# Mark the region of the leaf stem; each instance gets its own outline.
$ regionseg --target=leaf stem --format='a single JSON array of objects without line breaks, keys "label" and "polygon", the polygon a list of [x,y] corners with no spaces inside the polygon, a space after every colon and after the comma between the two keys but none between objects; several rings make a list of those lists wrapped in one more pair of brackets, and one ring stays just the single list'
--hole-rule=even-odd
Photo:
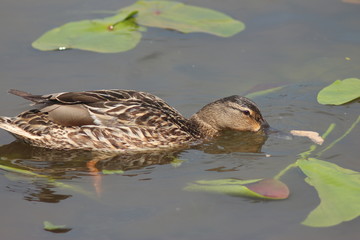
[{"label": "leaf stem", "polygon": [[323,139],[327,139],[325,138],[332,132],[336,125],[337,124],[334,123],[330,124],[330,125],[327,130],[322,136]]},{"label": "leaf stem", "polygon": [[318,157],[326,151],[330,149],[337,143],[347,136],[354,128],[360,121],[360,117],[359,115],[356,121],[355,119],[355,121],[345,133],[337,139],[335,140],[324,149],[317,154],[316,156]]},{"label": "leaf stem", "polygon": [[[278,180],[289,171],[289,170],[298,166],[298,162],[296,161],[293,163],[292,163],[287,166],[276,175],[275,174],[274,179]],[[318,146],[314,144],[310,146],[308,151],[303,152],[299,155],[299,159],[307,159],[310,154],[317,149]],[[336,125],[333,123],[329,125],[329,126],[325,133],[322,136],[323,140],[324,139],[332,132]],[[352,126],[351,130],[353,128]]]},{"label": "leaf stem", "polygon": [[[317,149],[318,145],[311,145],[308,151],[306,151],[300,154],[300,158],[302,159],[306,159],[309,155]],[[328,135],[333,131],[336,125],[337,124],[334,123],[330,124],[328,128],[322,136],[323,139],[325,140]]]},{"label": "leaf stem", "polygon": [[298,162],[293,162],[295,163],[290,164],[282,170],[276,175],[273,178],[277,180],[278,180],[289,171],[289,170],[298,166],[297,163]]}]

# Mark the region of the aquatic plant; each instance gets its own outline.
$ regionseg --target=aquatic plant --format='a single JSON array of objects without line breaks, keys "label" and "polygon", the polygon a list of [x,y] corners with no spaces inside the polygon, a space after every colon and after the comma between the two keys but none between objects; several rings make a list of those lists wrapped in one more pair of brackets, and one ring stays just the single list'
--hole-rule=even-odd
[{"label": "aquatic plant", "polygon": [[154,27],[174,30],[183,33],[201,32],[223,37],[230,37],[245,29],[245,25],[241,22],[234,19],[227,15],[217,11],[205,8],[188,5],[174,1],[138,1],[132,5],[118,10],[115,15],[101,19],[84,20],[67,23],[59,27],[50,30],[44,34],[32,43],[33,48],[44,51],[56,50],[77,49],[105,53],[114,53],[127,51],[133,49],[140,41],[142,37],[142,32],[146,31],[148,27]]}]

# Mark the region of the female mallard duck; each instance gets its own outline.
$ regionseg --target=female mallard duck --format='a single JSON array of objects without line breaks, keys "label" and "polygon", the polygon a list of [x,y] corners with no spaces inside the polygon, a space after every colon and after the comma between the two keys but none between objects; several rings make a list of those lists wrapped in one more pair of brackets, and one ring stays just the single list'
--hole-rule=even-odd
[{"label": "female mallard duck", "polygon": [[26,111],[15,117],[0,117],[0,127],[11,133],[19,139],[36,146],[57,149],[79,149],[126,152],[179,147],[184,145],[213,137],[219,134],[222,130],[229,129],[239,131],[250,131],[255,132],[268,126],[255,103],[247,98],[236,95],[220,99],[205,106],[189,119],[184,118],[180,113],[158,97],[148,93],[128,90],[105,90],[78,92],[68,92],[43,95],[35,95],[17,90],[8,91],[15,95],[20,96],[37,104],[42,104],[41,108]]}]

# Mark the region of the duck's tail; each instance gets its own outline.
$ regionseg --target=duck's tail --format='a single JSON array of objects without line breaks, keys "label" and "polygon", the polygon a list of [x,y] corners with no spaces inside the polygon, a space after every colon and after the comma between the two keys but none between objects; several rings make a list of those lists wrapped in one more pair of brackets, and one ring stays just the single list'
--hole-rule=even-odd
[{"label": "duck's tail", "polygon": [[19,90],[13,89],[11,89],[7,92],[9,93],[23,98],[27,100],[31,101],[35,104],[40,104],[45,103],[47,99],[46,99],[41,95],[34,95],[30,93]]}]

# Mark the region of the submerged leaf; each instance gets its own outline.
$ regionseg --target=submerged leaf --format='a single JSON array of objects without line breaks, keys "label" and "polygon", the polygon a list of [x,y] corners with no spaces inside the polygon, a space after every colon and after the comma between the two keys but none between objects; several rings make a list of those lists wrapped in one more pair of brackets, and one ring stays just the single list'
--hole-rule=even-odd
[{"label": "submerged leaf", "polygon": [[132,17],[136,12],[122,12],[114,16],[102,19],[86,20],[74,22],[70,22],[47,32],[35,41],[33,42],[32,46],[37,49],[45,51],[70,49],[73,48],[98,52],[109,53],[121,52],[129,50],[135,47],[141,39],[141,34],[138,30],[139,28]]},{"label": "submerged leaf", "polygon": [[347,78],[349,79],[342,80],[338,80],[334,82],[330,85],[322,89],[318,94],[317,99],[320,104],[324,104],[339,105],[349,102],[356,99],[360,97],[360,79],[356,78]]},{"label": "submerged leaf", "polygon": [[102,169],[102,174],[106,175],[119,174],[123,174],[126,172],[122,170],[108,170],[104,169],[103,171]]},{"label": "submerged leaf", "polygon": [[287,186],[279,180],[271,179],[240,180],[234,179],[219,179],[221,180],[201,181],[197,181],[188,185],[188,186],[183,189],[190,191],[203,191],[217,193],[227,194],[237,196],[241,196],[258,198],[265,199],[284,199],[288,198],[289,194],[289,190]]},{"label": "submerged leaf", "polygon": [[186,160],[183,160],[176,157],[174,157],[174,158],[170,163],[172,166],[176,168],[181,166],[185,161],[186,163]]},{"label": "submerged leaf", "polygon": [[276,91],[280,90],[284,88],[284,86],[278,86],[280,87],[275,87],[263,90],[252,92],[248,94],[246,94],[246,97],[250,98],[254,98],[260,96],[262,96],[267,94],[272,93]]},{"label": "submerged leaf", "polygon": [[179,2],[171,1],[139,1],[134,4],[126,8],[118,10],[121,12],[124,11],[138,11],[137,22],[138,23],[145,26],[156,27],[160,28],[171,29],[185,33],[196,32],[202,32],[212,34],[223,37],[230,37],[242,31],[245,27],[243,23],[230,17],[227,15],[217,11],[205,8],[187,5]]},{"label": "submerged leaf", "polygon": [[[4,170],[9,172],[16,173],[28,176],[34,177],[47,179],[47,181],[55,186],[60,188],[72,190],[72,191],[86,195],[90,197],[94,196],[89,192],[85,190],[80,187],[73,185],[63,183],[56,180],[51,177],[51,176],[40,174],[35,173],[28,170],[26,170],[14,167],[7,166],[2,164],[0,164],[0,169]],[[9,176],[8,179],[10,179]]]},{"label": "submerged leaf", "polygon": [[65,225],[55,225],[48,221],[44,221],[43,223],[44,227],[44,230],[56,233],[65,233],[71,230],[71,228],[69,228]]},{"label": "submerged leaf", "polygon": [[18,173],[25,175],[33,176],[35,177],[48,178],[48,176],[44,175],[37,174],[28,170],[20,169],[21,168],[12,167],[1,164],[0,165],[0,169],[11,172]]},{"label": "submerged leaf", "polygon": [[324,161],[312,158],[308,159],[310,160],[301,159],[297,161],[298,165],[307,177],[306,182],[314,187],[317,191],[321,202],[316,209],[313,210],[301,224],[314,227],[326,227],[333,226],[345,221],[349,221],[359,216],[360,216],[360,173],[355,171],[339,167],[338,165]]}]

